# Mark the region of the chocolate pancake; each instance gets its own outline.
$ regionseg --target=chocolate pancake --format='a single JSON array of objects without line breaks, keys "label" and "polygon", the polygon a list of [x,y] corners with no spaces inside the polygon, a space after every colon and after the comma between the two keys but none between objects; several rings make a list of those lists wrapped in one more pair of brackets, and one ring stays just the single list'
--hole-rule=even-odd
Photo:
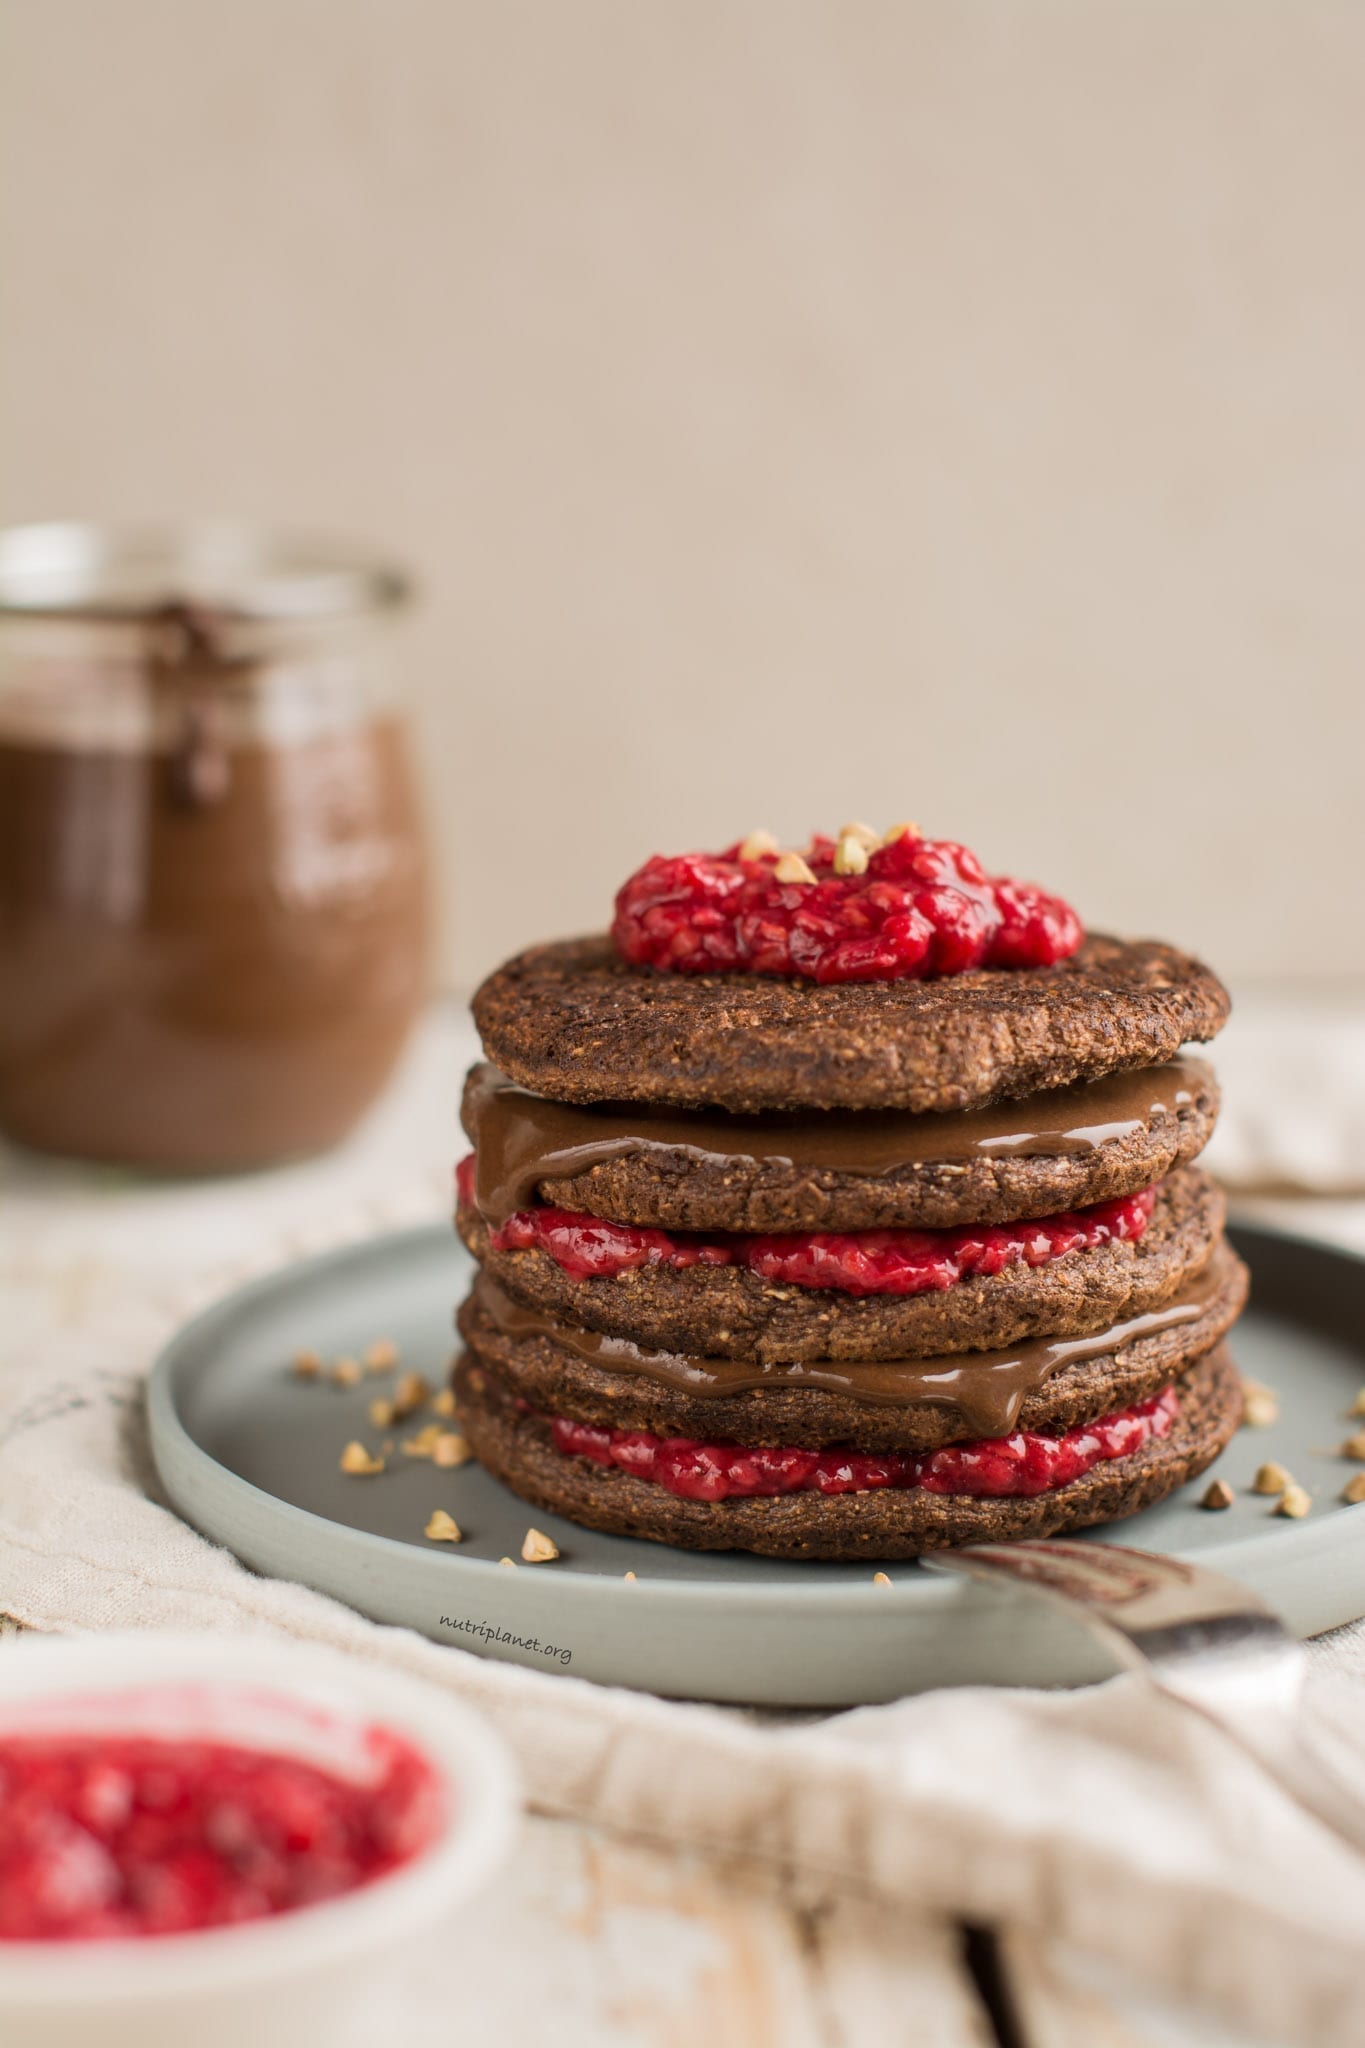
[{"label": "chocolate pancake", "polygon": [[1014,1428],[1063,1428],[1123,1409],[1167,1386],[1225,1335],[1246,1300],[1247,1271],[1224,1242],[1201,1273],[1163,1304],[1082,1336],[1031,1338],[1000,1350],[868,1363],[829,1360],[786,1362],[742,1361],[650,1349],[624,1338],[587,1331],[512,1301],[484,1273],[457,1314],[458,1329],[474,1358],[531,1408],[600,1426],[644,1430],[663,1436],[817,1448],[850,1444],[869,1451],[934,1449],[948,1442],[1002,1435]]},{"label": "chocolate pancake", "polygon": [[891,1488],[829,1497],[815,1492],[707,1503],[677,1497],[661,1486],[555,1450],[545,1418],[518,1409],[476,1365],[456,1369],[456,1396],[463,1429],[485,1468],[527,1502],[588,1527],[692,1549],[743,1549],[767,1555],[841,1560],[905,1558],[955,1545],[1043,1536],[1128,1517],[1199,1475],[1222,1450],[1241,1418],[1241,1382],[1225,1348],[1207,1353],[1181,1380],[1181,1410],[1169,1434],[1050,1492],[1030,1497],[987,1498]]},{"label": "chocolate pancake", "polygon": [[1031,1335],[1078,1335],[1159,1305],[1205,1265],[1222,1230],[1225,1206],[1220,1189],[1197,1167],[1183,1167],[1162,1184],[1151,1219],[1140,1238],[1071,1252],[1037,1267],[1021,1262],[994,1274],[964,1278],[944,1290],[904,1296],[850,1293],[768,1281],[743,1265],[646,1266],[611,1277],[574,1278],[543,1249],[491,1251],[487,1226],[475,1210],[461,1206],[456,1219],[464,1242],[508,1296],[566,1321],[633,1340],[647,1347],[733,1358],[874,1360],[999,1348]]},{"label": "chocolate pancake", "polygon": [[532,948],[490,975],[474,996],[474,1016],[487,1055],[508,1077],[551,1099],[572,1102],[629,1101],[752,1112],[774,1109],[900,1109],[920,1113],[957,1110],[1172,1059],[1185,1041],[1211,1039],[1226,1020],[1230,999],[1210,969],[1168,945],[1089,934],[1071,958],[1044,969],[985,970],[937,979],[823,985],[751,975],[702,976],[635,969],[622,963],[606,935]]},{"label": "chocolate pancake", "polygon": [[1204,1060],[1183,1058],[1033,1096],[947,1114],[821,1111],[740,1117],[646,1105],[578,1105],[548,1101],[509,1081],[488,1063],[475,1066],[466,1079],[461,1121],[478,1155],[478,1206],[495,1226],[535,1200],[631,1224],[677,1230],[764,1232],[943,1227],[1041,1216],[1129,1195],[1197,1156],[1213,1132],[1220,1099],[1212,1070]]}]

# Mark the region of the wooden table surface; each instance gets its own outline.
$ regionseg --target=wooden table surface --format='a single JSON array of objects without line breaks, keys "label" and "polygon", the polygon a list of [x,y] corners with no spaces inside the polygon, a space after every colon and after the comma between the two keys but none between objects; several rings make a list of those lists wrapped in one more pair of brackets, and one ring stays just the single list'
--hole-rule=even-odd
[{"label": "wooden table surface", "polygon": [[494,1996],[486,2014],[509,2048],[696,2048],[943,2048],[1182,2048],[1232,2042],[1226,2034],[1174,2014],[1141,2014],[1129,1998],[1096,1992],[1058,1952],[855,1901],[812,1913],[768,1878],[740,1877],[690,1854],[614,1839],[586,1828],[531,1817],[509,1868],[476,1910],[491,1970],[518,1957],[524,1991],[515,2014]]}]

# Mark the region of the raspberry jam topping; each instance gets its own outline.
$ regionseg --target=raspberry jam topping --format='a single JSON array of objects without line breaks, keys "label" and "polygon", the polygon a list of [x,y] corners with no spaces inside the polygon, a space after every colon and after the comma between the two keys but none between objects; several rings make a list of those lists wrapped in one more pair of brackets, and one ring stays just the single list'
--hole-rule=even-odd
[{"label": "raspberry jam topping", "polygon": [[661,1486],[681,1498],[710,1502],[815,1491],[828,1496],[890,1487],[980,1497],[1034,1496],[1064,1486],[1101,1463],[1131,1455],[1150,1439],[1167,1436],[1180,1407],[1174,1387],[1130,1408],[1056,1435],[1020,1430],[1005,1437],[953,1444],[920,1454],[870,1454],[850,1450],[754,1449],[730,1443],[660,1438],[646,1432],[601,1428],[555,1417],[551,1424],[555,1448]]},{"label": "raspberry jam topping", "polygon": [[366,1735],[378,1776],[360,1785],[291,1757],[220,1744],[129,1735],[0,1735],[0,1940],[62,1940],[152,1935],[199,1930],[270,1916],[349,1892],[407,1861],[430,1841],[440,1820],[440,1789],[432,1769],[417,1752],[385,1731]]},{"label": "raspberry jam topping", "polygon": [[[542,1250],[574,1279],[605,1278],[646,1267],[666,1266],[682,1270],[701,1265],[746,1267],[768,1282],[861,1295],[908,1295],[945,1290],[966,1277],[994,1275],[1019,1262],[1037,1267],[1076,1252],[1142,1236],[1154,1210],[1156,1186],[1120,1199],[1034,1221],[928,1230],[887,1229],[849,1233],[799,1233],[775,1235],[685,1234],[616,1223],[548,1206],[518,1212],[490,1236],[495,1252]],[[471,1161],[461,1166],[460,1194],[467,1205],[472,1199]]]},{"label": "raspberry jam topping", "polygon": [[747,972],[835,983],[953,975],[979,968],[1037,968],[1051,965],[1075,952],[1083,932],[1071,906],[1031,884],[986,875],[975,854],[955,842],[924,839],[912,825],[886,843],[870,845],[847,827],[838,842],[817,835],[803,856],[760,850],[753,837],[718,854],[655,855],[629,878],[618,893],[612,933],[617,949],[629,964],[677,972]]}]

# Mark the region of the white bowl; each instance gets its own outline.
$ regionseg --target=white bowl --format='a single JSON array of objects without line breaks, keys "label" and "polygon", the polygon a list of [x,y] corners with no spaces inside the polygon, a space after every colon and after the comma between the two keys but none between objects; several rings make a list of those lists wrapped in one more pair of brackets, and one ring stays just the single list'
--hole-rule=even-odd
[{"label": "white bowl", "polygon": [[406,1738],[426,1758],[446,1788],[446,1818],[433,1843],[395,1871],[333,1900],[232,1927],[130,1939],[0,1943],[0,2042],[9,2048],[248,2048],[348,2048],[390,2039],[451,2044],[458,2039],[459,1986],[448,1978],[449,2002],[431,1999],[433,1955],[449,1965],[460,1905],[482,1887],[510,1846],[519,1799],[506,1749],[481,1719],[437,1689],[375,1664],[305,1645],[259,1637],[132,1633],[64,1638],[21,1637],[0,1651],[0,1731],[154,1732],[232,1741],[343,1768],[350,1737],[376,1723]]}]

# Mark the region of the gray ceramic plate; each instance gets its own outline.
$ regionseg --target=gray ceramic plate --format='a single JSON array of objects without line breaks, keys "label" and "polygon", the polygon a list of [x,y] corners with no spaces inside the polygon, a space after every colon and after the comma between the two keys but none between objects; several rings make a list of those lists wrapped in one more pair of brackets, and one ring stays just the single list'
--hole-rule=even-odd
[{"label": "gray ceramic plate", "polygon": [[[451,1471],[396,1454],[377,1478],[343,1477],[337,1459],[348,1438],[377,1442],[365,1411],[385,1382],[374,1377],[355,1390],[299,1380],[288,1363],[300,1348],[354,1356],[381,1334],[399,1342],[403,1364],[439,1381],[450,1363],[452,1307],[467,1283],[470,1262],[444,1226],[387,1236],[292,1267],[231,1295],[189,1324],[159,1357],[148,1392],[152,1448],[167,1494],[187,1519],[260,1571],[317,1587],[375,1618],[529,1666],[686,1697],[819,1707],[877,1701],[933,1686],[979,1682],[1046,1684],[1085,1682],[1110,1668],[1075,1622],[1015,1606],[1004,1592],[945,1579],[910,1562],[889,1565],[890,1586],[873,1584],[873,1568],[687,1552],[583,1530],[521,1503],[473,1464]],[[1241,1369],[1281,1393],[1283,1419],[1271,1429],[1241,1430],[1215,1469],[1238,1490],[1236,1505],[1216,1515],[1197,1506],[1202,1483],[1117,1528],[1119,1541],[1200,1559],[1251,1584],[1303,1636],[1365,1615],[1365,1508],[1342,1505],[1339,1492],[1354,1468],[1336,1456],[1347,1407],[1365,1380],[1365,1260],[1249,1227],[1234,1234],[1254,1272],[1253,1303],[1234,1340]],[[1292,1522],[1246,1490],[1258,1462],[1279,1458],[1314,1495],[1312,1515]],[[558,1562],[507,1569],[532,1521],[560,1546]],[[446,1507],[467,1535],[459,1550],[426,1541],[422,1529],[434,1508]]]}]

